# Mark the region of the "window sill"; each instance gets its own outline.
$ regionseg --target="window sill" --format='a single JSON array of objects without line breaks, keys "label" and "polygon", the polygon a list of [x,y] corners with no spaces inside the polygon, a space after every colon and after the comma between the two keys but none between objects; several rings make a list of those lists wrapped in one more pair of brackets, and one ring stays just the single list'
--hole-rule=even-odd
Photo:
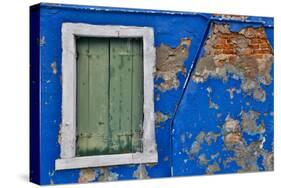
[{"label": "window sill", "polygon": [[105,166],[124,165],[134,164],[149,163],[156,163],[158,162],[158,158],[157,153],[155,150],[154,152],[148,153],[131,153],[123,154],[103,155],[91,156],[77,157],[65,159],[57,159],[55,165],[56,170],[76,169],[78,168],[99,167]]}]

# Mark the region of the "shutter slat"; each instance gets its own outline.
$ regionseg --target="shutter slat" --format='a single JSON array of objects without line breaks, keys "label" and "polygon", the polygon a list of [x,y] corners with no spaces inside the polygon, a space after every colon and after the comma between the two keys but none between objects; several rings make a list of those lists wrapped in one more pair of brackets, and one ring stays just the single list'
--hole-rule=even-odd
[{"label": "shutter slat", "polygon": [[109,73],[109,40],[101,38],[89,38],[89,115],[89,126],[88,147],[88,155],[92,155],[103,154],[107,152],[108,142],[108,95]]},{"label": "shutter slat", "polygon": [[139,151],[139,153],[142,149],[141,140],[142,129],[143,117],[143,55],[142,42],[140,39],[136,39],[132,41],[132,43],[133,63],[132,64],[133,75],[132,80],[132,134],[133,132],[132,139],[132,151],[135,152]]},{"label": "shutter slat", "polygon": [[110,42],[110,105],[110,117],[111,143],[111,153],[130,152],[131,150],[131,119],[130,115],[131,109],[131,60],[129,49],[130,44],[128,40],[120,39],[111,39]]},{"label": "shutter slat", "polygon": [[80,38],[78,39],[77,40],[77,114],[77,145],[76,152],[78,156],[85,155],[87,155],[88,149],[88,141],[86,133],[90,130],[88,128],[89,124],[89,96],[88,89],[89,91],[88,74],[88,50],[89,48],[88,43],[88,39],[86,38]]}]

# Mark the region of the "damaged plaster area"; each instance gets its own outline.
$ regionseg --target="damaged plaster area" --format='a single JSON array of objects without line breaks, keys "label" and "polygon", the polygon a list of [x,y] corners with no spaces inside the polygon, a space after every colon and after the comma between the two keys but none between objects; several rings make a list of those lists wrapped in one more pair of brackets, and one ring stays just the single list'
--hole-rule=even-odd
[{"label": "damaged plaster area", "polygon": [[230,76],[231,75],[233,79],[241,81],[240,89],[246,94],[252,97],[258,101],[263,102],[266,100],[266,93],[262,87],[262,85],[267,86],[272,83],[272,78],[270,74],[273,63],[273,51],[266,37],[265,31],[263,27],[255,28],[250,28],[252,27],[245,28],[238,32],[231,32],[228,25],[214,24],[211,32],[204,46],[204,54],[197,64],[195,71],[192,76],[192,80],[196,83],[201,83],[205,82],[210,78],[222,79],[226,83]]},{"label": "damaged plaster area", "polygon": [[[109,168],[105,167],[101,167],[101,168],[92,169],[92,168],[81,169],[79,175],[78,179],[78,183],[87,183],[92,182],[96,180],[101,182],[110,181],[114,181],[118,180],[119,176],[119,174],[111,171]],[[134,172],[132,176],[138,179],[146,179],[150,178],[148,175],[148,173],[144,164],[140,164]]]},{"label": "damaged plaster area", "polygon": [[[241,117],[242,121],[240,122],[237,120],[233,119],[229,116],[227,117],[223,126],[224,142],[226,149],[234,152],[234,157],[228,159],[228,160],[224,161],[225,165],[226,165],[234,160],[241,169],[239,172],[244,172],[259,171],[258,162],[258,158],[262,157],[263,161],[263,165],[264,169],[269,170],[273,170],[273,153],[267,151],[263,149],[263,145],[265,141],[265,137],[263,134],[265,131],[265,126],[263,120],[260,125],[257,125],[257,120],[260,115],[258,112],[252,111],[246,112],[241,111]],[[244,140],[242,134],[254,135],[258,135],[260,139],[247,143],[245,139]]]},{"label": "damaged plaster area", "polygon": [[[242,111],[240,114],[240,119],[234,119],[228,115],[225,120],[224,124],[217,127],[221,127],[222,132],[205,132],[203,131],[199,132],[192,143],[190,148],[186,151],[188,155],[188,160],[196,160],[200,166],[205,168],[205,173],[208,174],[219,173],[221,169],[227,168],[234,162],[240,168],[237,172],[249,172],[260,171],[261,167],[257,160],[261,160],[262,169],[269,171],[273,170],[274,166],[273,156],[273,152],[270,152],[264,149],[264,142],[266,141],[265,132],[265,124],[262,119],[259,124],[260,113],[255,111],[247,111],[249,112]],[[213,153],[205,152],[213,143],[218,149],[218,145],[222,140],[223,148],[218,151],[213,151]],[[245,135],[253,136],[257,136],[257,139],[251,140],[244,138]],[[231,155],[224,155],[221,151],[231,152]]]},{"label": "damaged plaster area", "polygon": [[56,62],[53,62],[50,66],[52,70],[52,72],[55,76],[58,72]]},{"label": "damaged plaster area", "polygon": [[92,182],[96,180],[103,182],[104,181],[114,181],[118,180],[119,175],[117,173],[111,172],[108,168],[104,167],[104,168],[93,169],[89,168],[85,169],[81,169],[79,174],[78,183],[85,183]]},{"label": "damaged plaster area", "polygon": [[79,175],[78,183],[86,183],[94,181],[96,178],[96,171],[91,169],[81,169]]},{"label": "damaged plaster area", "polygon": [[169,115],[167,115],[158,111],[158,112],[155,113],[155,125],[157,126],[161,125],[159,124],[166,121],[169,119]]},{"label": "damaged plaster area", "polygon": [[[188,153],[190,156],[192,158],[199,153],[202,148],[201,147],[202,144],[208,144],[206,145],[211,146],[211,144],[216,142],[218,138],[219,134],[217,133],[212,132],[208,132],[206,133],[202,131],[196,136],[195,140],[192,144],[190,149]],[[201,160],[200,163],[202,162]]]},{"label": "damaged plaster area", "polygon": [[229,20],[239,20],[243,21],[247,20],[248,16],[244,15],[240,15],[226,14],[213,14],[213,16],[218,17],[222,19]]},{"label": "damaged plaster area", "polygon": [[186,74],[186,70],[184,65],[184,61],[188,58],[188,53],[191,42],[191,41],[192,40],[184,38],[186,39],[182,39],[180,43],[176,48],[172,48],[166,45],[162,44],[157,48],[156,53],[156,78],[162,78],[163,82],[158,86],[161,91],[166,91],[174,88],[178,88],[179,84],[179,79],[178,81],[177,75],[179,72],[184,75]]},{"label": "damaged plaster area", "polygon": [[149,178],[148,173],[144,164],[140,164],[136,170],[134,171],[133,176],[134,177],[138,179],[149,179],[150,177]]},{"label": "damaged plaster area", "polygon": [[209,87],[206,89],[208,93],[209,103],[209,108],[212,109],[218,110],[219,109],[219,105],[214,102],[212,98],[213,92],[211,87]]},{"label": "damaged plaster area", "polygon": [[112,172],[107,168],[105,166],[104,168],[100,168],[99,170],[99,174],[98,181],[114,181],[118,180],[119,174]]}]

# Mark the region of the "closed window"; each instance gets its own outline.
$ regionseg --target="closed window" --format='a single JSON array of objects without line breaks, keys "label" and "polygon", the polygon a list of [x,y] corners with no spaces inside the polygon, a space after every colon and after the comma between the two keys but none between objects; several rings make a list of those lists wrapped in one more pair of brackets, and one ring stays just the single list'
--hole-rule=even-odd
[{"label": "closed window", "polygon": [[85,156],[111,154],[142,152],[142,145],[141,141],[142,133],[143,111],[143,64],[142,39],[138,38],[100,38],[80,37],[76,39],[77,57],[77,95],[76,110],[77,119],[76,156]]},{"label": "closed window", "polygon": [[67,169],[131,164],[150,163],[154,163],[158,161],[155,139],[154,112],[153,87],[153,76],[155,61],[155,51],[153,43],[153,28],[141,27],[109,26],[100,26],[85,24],[64,23],[62,29],[62,76],[63,80],[62,89],[62,124],[60,133],[61,139],[61,149],[60,158],[56,160],[56,170]]}]

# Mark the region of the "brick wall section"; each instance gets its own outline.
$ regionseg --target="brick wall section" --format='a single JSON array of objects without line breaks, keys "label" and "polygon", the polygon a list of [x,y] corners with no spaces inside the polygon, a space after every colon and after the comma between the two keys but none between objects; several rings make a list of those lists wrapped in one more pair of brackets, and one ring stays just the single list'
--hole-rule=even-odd
[{"label": "brick wall section", "polygon": [[[264,56],[265,55],[272,54],[272,50],[265,33],[264,28],[256,28],[258,29],[251,28],[247,28],[242,30],[238,33],[232,33],[228,31],[223,32],[219,32],[220,30],[216,24],[214,27],[214,33],[218,33],[216,42],[214,46],[214,51],[213,49],[214,55],[224,54],[225,55],[229,55],[229,57],[232,62],[236,59],[237,55],[250,56],[248,57],[263,58]],[[236,43],[237,39],[241,38],[241,34],[245,37],[248,43],[245,47],[240,50],[239,46],[240,45]],[[209,54],[212,53],[210,49]]]},{"label": "brick wall section", "polygon": [[199,60],[192,78],[197,83],[206,81],[210,77],[222,78],[225,82],[229,77],[229,73],[233,74],[238,79],[242,79],[241,89],[248,95],[252,96],[259,101],[265,101],[266,97],[266,94],[260,86],[260,84],[268,85],[271,84],[272,80],[270,73],[273,62],[273,51],[267,39],[265,31],[263,27],[255,28],[249,27],[245,28],[238,32],[231,32],[228,25],[220,24],[214,24],[212,27],[212,31],[205,44],[203,57]]}]

